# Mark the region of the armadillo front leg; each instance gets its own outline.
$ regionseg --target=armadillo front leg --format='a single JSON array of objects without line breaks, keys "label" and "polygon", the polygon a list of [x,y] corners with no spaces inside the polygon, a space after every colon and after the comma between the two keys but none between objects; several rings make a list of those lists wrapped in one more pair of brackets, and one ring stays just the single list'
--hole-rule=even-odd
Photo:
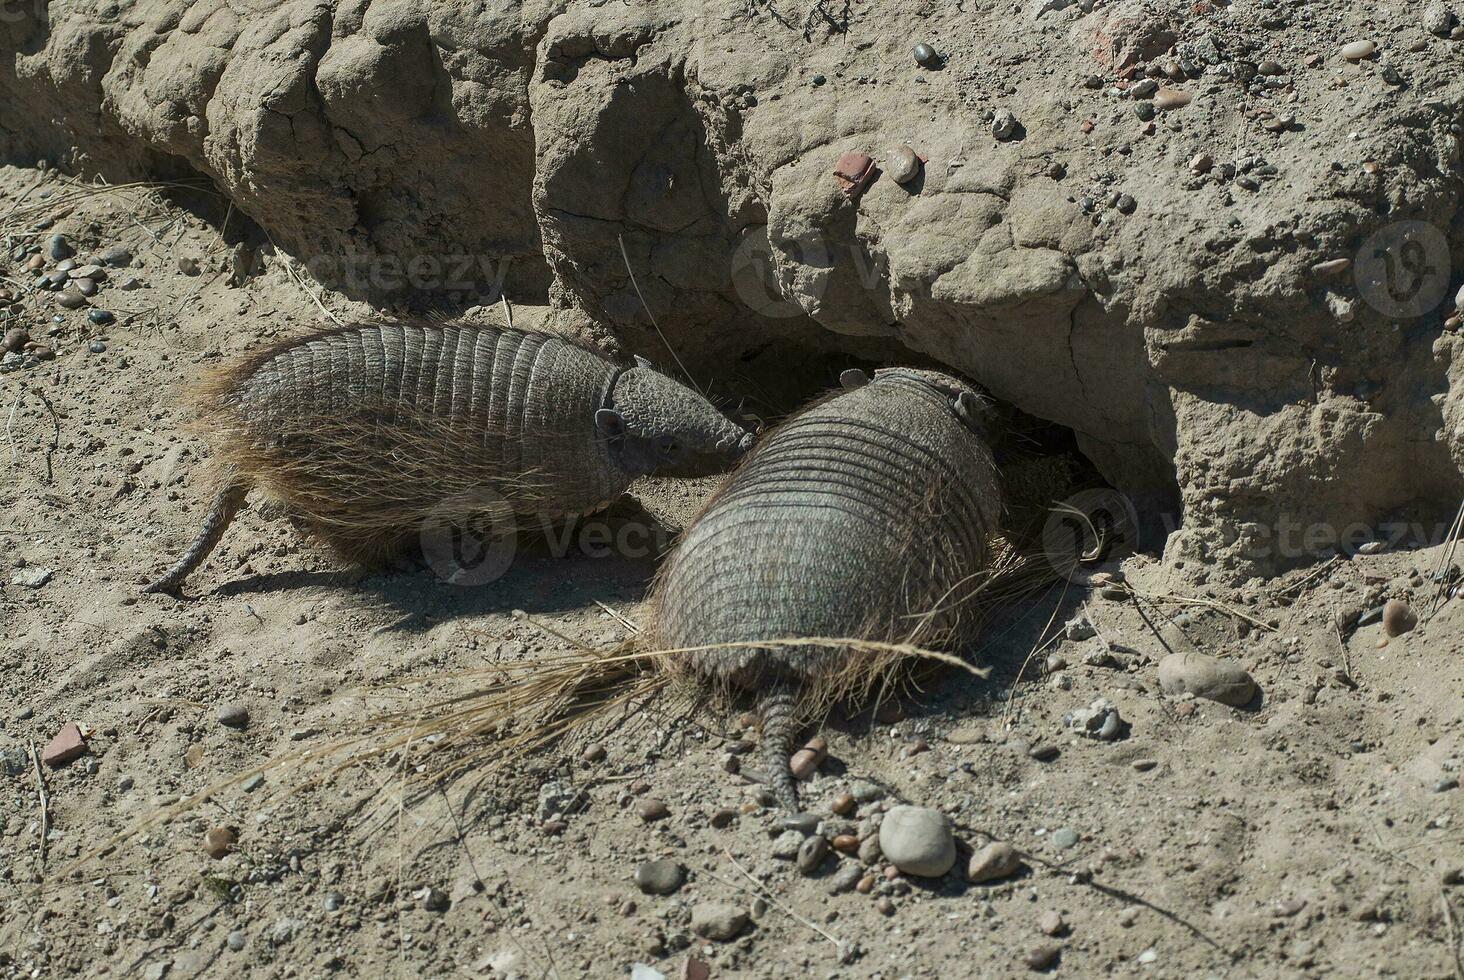
[{"label": "armadillo front leg", "polygon": [[198,535],[188,550],[169,572],[145,588],[144,593],[176,593],[184,581],[210,554],[245,501],[249,487],[240,483],[232,481],[218,493]]}]

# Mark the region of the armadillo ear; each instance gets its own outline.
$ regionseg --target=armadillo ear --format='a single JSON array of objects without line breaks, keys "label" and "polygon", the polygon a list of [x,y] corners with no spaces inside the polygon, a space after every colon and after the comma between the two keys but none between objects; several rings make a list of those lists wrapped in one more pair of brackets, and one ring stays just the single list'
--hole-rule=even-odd
[{"label": "armadillo ear", "polygon": [[639,368],[650,369],[654,370],[654,368],[651,362],[645,358],[639,355],[634,355],[633,358],[635,366]]},{"label": "armadillo ear", "polygon": [[841,372],[839,379],[841,387],[848,389],[855,389],[863,386],[869,383],[869,376],[863,371],[856,368],[852,368]]},{"label": "armadillo ear", "polygon": [[953,413],[969,428],[978,431],[982,430],[988,406],[980,397],[969,391],[962,391],[952,402]]},{"label": "armadillo ear", "polygon": [[599,432],[609,438],[618,438],[624,434],[626,426],[622,415],[615,410],[602,408],[596,411],[595,416],[596,427]]}]

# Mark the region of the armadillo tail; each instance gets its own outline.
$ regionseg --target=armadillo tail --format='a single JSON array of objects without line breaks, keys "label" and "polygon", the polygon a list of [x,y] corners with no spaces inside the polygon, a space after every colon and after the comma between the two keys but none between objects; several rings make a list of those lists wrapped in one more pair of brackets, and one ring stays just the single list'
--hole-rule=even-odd
[{"label": "armadillo tail", "polygon": [[758,709],[762,719],[762,735],[761,748],[769,785],[781,806],[791,813],[799,812],[798,791],[789,763],[796,726],[795,714],[796,700],[791,690],[779,687],[760,698]]},{"label": "armadillo tail", "polygon": [[184,581],[208,556],[217,544],[234,517],[245,501],[249,487],[236,479],[230,481],[217,495],[198,535],[182,558],[163,576],[146,587],[143,593],[176,593]]}]

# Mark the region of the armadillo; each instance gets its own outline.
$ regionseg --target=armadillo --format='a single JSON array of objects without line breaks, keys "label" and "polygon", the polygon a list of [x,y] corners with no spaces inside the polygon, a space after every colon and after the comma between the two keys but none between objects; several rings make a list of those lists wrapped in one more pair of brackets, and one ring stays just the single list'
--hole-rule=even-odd
[{"label": "armadillo", "polygon": [[809,408],[763,438],[685,533],[661,572],[653,602],[658,641],[699,678],[759,694],[763,725],[762,746],[772,788],[782,806],[797,810],[797,791],[787,763],[796,718],[802,707],[863,688],[890,663],[888,656],[850,645],[756,645],[777,639],[840,638],[931,647],[958,642],[968,621],[962,610],[980,586],[1002,505],[997,470],[984,438],[985,406],[974,390],[957,379],[932,371],[898,368],[878,371],[871,381],[858,371],[844,372],[845,392]]},{"label": "armadillo", "polygon": [[367,563],[393,551],[426,521],[468,521],[490,495],[516,513],[561,520],[603,509],[640,476],[655,473],[690,476],[725,470],[751,445],[753,436],[723,416],[706,398],[639,359],[625,367],[558,336],[493,327],[408,320],[352,325],[273,345],[219,372],[195,393],[202,428],[212,441],[222,485],[195,541],[175,566],[145,591],[173,593],[212,550],[252,489],[259,488],[346,559]]}]

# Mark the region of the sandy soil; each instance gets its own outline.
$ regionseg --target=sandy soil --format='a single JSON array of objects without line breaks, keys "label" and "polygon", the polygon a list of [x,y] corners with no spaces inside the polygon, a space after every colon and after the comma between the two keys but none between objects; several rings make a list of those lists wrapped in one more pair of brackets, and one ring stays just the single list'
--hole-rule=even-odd
[{"label": "sandy soil", "polygon": [[[0,375],[0,508],[0,764],[0,974],[11,976],[629,976],[637,963],[672,976],[827,977],[1020,976],[1045,945],[1059,949],[1048,969],[1065,976],[1458,976],[1464,842],[1457,775],[1464,742],[1461,604],[1434,605],[1439,549],[1340,559],[1237,591],[1188,592],[1146,555],[1128,559],[1126,598],[1079,586],[1043,592],[1000,610],[972,659],[993,668],[985,681],[950,671],[921,674],[919,691],[879,714],[838,714],[823,727],[831,756],[803,793],[825,836],[868,836],[882,808],[901,802],[940,809],[953,820],[963,853],[946,878],[889,877],[876,857],[867,891],[845,890],[858,857],[834,853],[809,877],[774,852],[782,815],[757,805],[761,787],[727,771],[745,743],[736,715],[666,697],[634,702],[612,729],[585,729],[513,764],[438,780],[430,744],[350,759],[336,772],[282,764],[246,780],[265,763],[362,734],[383,710],[421,711],[421,735],[433,733],[431,702],[478,688],[501,666],[617,644],[635,622],[656,558],[527,552],[492,586],[453,587],[418,562],[367,575],[339,567],[266,507],[246,510],[181,601],[137,591],[188,543],[204,510],[206,446],[187,433],[174,398],[206,363],[360,310],[295,278],[276,257],[239,288],[229,285],[234,235],[216,201],[185,194],[167,203],[145,188],[84,195],[54,176],[0,168],[0,212],[27,217],[30,235],[6,241],[6,253],[62,232],[86,255],[121,244],[135,255],[91,301],[118,318],[104,327],[56,306],[12,260],[3,287],[20,296],[9,317],[56,356],[21,352]],[[1170,651],[1203,651],[1244,665],[1263,693],[1245,709],[1160,692],[1156,663]],[[712,483],[639,486],[637,498],[669,533],[683,523]],[[1017,876],[981,885],[965,881],[966,855],[997,838],[1025,854]],[[1063,717],[1103,696],[1127,724],[1116,742],[1082,738]],[[750,911],[751,921],[729,942],[694,934],[692,910],[715,902]],[[685,868],[685,882],[670,896],[644,894],[632,879],[640,863],[665,856]],[[1411,601],[1422,624],[1383,645],[1370,613],[1388,597]],[[88,732],[86,754],[55,770],[31,760],[69,722]],[[1071,617],[1086,613],[1098,635],[1032,650]],[[204,848],[210,828],[233,828],[237,846],[218,860]],[[835,798],[853,787],[862,801],[849,817],[831,815]],[[220,708],[243,704],[245,727],[220,723]],[[138,828],[212,786],[211,798]]]}]

